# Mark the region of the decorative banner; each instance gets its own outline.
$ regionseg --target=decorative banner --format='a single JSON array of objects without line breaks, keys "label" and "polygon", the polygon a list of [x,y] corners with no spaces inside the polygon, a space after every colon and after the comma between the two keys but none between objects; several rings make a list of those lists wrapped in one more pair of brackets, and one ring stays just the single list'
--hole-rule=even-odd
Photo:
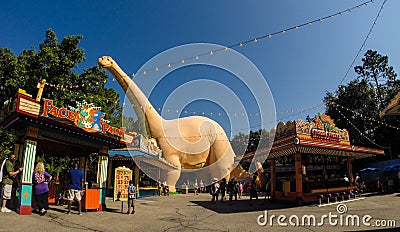
[{"label": "decorative banner", "polygon": [[43,113],[39,116],[44,117],[54,116],[53,117],[66,119],[72,121],[77,126],[88,132],[99,132],[106,133],[120,137],[124,139],[125,132],[126,128],[117,128],[109,125],[109,121],[105,120],[104,117],[105,113],[101,111],[101,107],[96,107],[91,103],[87,103],[86,101],[78,102],[76,108],[69,106],[60,108],[53,105],[53,100],[44,99],[42,109],[43,107]]},{"label": "decorative banner", "polygon": [[128,168],[124,167],[119,167],[115,169],[114,188],[114,195],[113,200],[116,201],[127,201],[128,199],[128,191],[129,181],[132,180],[132,172],[133,171]]}]

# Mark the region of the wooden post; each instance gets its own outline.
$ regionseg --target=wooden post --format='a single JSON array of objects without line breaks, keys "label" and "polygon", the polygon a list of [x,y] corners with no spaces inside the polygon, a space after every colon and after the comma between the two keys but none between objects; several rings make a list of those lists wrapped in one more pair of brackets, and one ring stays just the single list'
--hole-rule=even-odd
[{"label": "wooden post", "polygon": [[22,215],[31,215],[32,213],[32,175],[33,173],[35,160],[37,143],[38,133],[38,128],[28,127],[26,132],[24,146],[23,150],[22,165],[23,169],[21,184],[19,213]]},{"label": "wooden post", "polygon": [[353,181],[354,181],[353,177],[352,166],[352,160],[349,156],[347,159],[348,172],[350,185],[350,186],[353,185]]},{"label": "wooden post", "polygon": [[301,155],[300,153],[296,153],[295,156],[295,169],[296,187],[296,197],[301,197],[303,192],[302,191],[302,170]]},{"label": "wooden post", "polygon": [[275,163],[275,159],[272,159],[270,163],[270,165],[271,169],[270,167],[271,174],[270,172],[271,184],[271,197],[274,197],[275,196],[276,184],[276,176]]}]

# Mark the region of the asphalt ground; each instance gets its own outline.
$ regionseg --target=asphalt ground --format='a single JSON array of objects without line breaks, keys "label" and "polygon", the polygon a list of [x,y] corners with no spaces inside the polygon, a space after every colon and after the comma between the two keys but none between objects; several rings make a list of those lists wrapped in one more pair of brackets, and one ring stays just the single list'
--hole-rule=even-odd
[{"label": "asphalt ground", "polygon": [[[245,196],[237,201],[211,204],[209,194],[205,193],[197,195],[191,194],[184,194],[165,196],[155,196],[139,199],[136,203],[136,214],[130,215],[121,213],[122,202],[114,202],[107,198],[107,210],[102,212],[90,211],[77,216],[76,208],[72,209],[72,215],[67,215],[67,206],[57,206],[51,205],[48,213],[44,217],[36,214],[22,216],[14,212],[8,213],[0,213],[0,231],[114,231],[246,231],[391,231],[400,231],[400,194],[396,193],[388,195],[369,195],[354,201],[337,204],[328,205],[320,207],[314,204],[310,205],[298,206],[289,203],[270,201],[264,202],[264,197],[251,201]],[[126,203],[124,203],[124,211],[126,211]]]}]

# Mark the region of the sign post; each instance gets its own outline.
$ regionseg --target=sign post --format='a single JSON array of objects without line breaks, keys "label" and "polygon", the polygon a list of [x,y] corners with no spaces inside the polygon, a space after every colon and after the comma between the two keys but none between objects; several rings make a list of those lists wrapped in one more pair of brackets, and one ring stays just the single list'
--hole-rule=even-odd
[{"label": "sign post", "polygon": [[121,214],[123,211],[123,202],[128,200],[128,191],[129,181],[132,180],[132,170],[123,166],[124,167],[119,167],[115,169],[114,188],[114,195],[113,200],[116,201],[121,201],[122,205],[121,206]]}]

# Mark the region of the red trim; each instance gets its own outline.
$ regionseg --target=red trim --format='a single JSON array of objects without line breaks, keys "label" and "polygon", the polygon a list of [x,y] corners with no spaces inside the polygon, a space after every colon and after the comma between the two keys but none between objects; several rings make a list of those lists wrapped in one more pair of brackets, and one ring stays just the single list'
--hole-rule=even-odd
[{"label": "red trim", "polygon": [[99,204],[99,211],[103,211],[106,210],[106,204]]},{"label": "red trim", "polygon": [[30,206],[22,206],[21,204],[20,209],[20,215],[31,215],[32,213],[32,207]]}]

